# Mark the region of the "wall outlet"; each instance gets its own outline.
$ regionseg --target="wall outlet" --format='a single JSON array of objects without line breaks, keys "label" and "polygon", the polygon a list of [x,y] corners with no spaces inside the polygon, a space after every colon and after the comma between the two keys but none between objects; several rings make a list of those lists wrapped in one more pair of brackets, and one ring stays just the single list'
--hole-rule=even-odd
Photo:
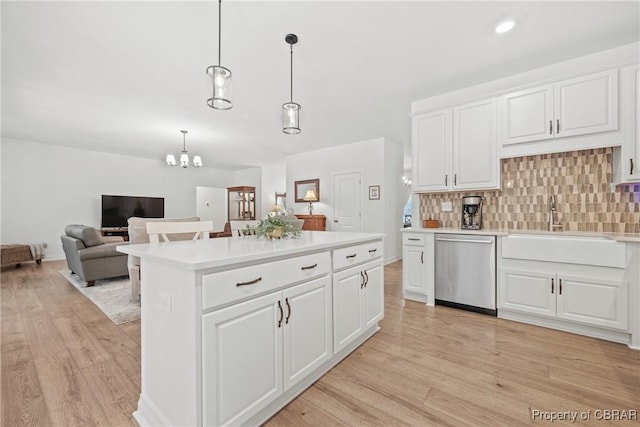
[{"label": "wall outlet", "polygon": [[159,309],[168,313],[171,313],[171,295],[168,294],[163,292],[159,292],[158,295],[158,307]]},{"label": "wall outlet", "polygon": [[452,210],[452,202],[442,202],[441,205],[441,210],[444,212],[451,212]]}]

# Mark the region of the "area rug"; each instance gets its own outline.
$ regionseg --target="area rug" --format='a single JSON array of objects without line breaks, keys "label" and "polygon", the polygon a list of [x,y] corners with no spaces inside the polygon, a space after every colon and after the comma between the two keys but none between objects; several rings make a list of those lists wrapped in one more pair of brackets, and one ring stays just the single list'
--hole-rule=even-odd
[{"label": "area rug", "polygon": [[87,283],[79,278],[77,274],[73,274],[68,270],[61,270],[58,272],[88,298],[117,325],[140,319],[140,308],[139,301],[131,301],[131,287],[129,277],[98,280],[96,280],[95,285],[91,287],[87,287]]}]

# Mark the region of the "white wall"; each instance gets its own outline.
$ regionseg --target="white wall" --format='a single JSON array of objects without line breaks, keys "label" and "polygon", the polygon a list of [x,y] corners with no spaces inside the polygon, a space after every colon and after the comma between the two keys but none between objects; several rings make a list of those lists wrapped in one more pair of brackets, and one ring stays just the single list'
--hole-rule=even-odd
[{"label": "white wall", "polygon": [[[403,152],[402,147],[384,138],[373,139],[320,150],[292,155],[286,158],[287,205],[294,208],[296,214],[308,214],[308,203],[294,203],[294,181],[316,179],[320,179],[320,201],[314,204],[314,214],[324,214],[327,218],[327,230],[331,230],[334,218],[333,205],[333,177],[336,173],[361,172],[362,198],[362,232],[371,232],[388,233],[385,242],[385,261],[389,262],[401,258],[401,239],[398,231],[402,226],[401,220],[402,204],[397,197],[402,190],[400,185],[403,167]],[[368,200],[368,188],[372,185],[380,185],[381,200]]]},{"label": "white wall", "polygon": [[227,203],[227,192],[226,188],[197,186],[196,189],[196,215],[203,221],[207,220],[213,222],[213,231],[223,231],[228,216]]},{"label": "white wall", "polygon": [[3,243],[19,243],[46,242],[49,246],[46,252],[46,259],[64,258],[60,238],[66,225],[76,223],[100,227],[102,194],[165,197],[165,216],[170,217],[192,216],[196,214],[196,186],[226,187],[232,185],[234,177],[232,172],[203,167],[198,169],[169,168],[162,160],[155,160],[3,138],[1,142],[2,211],[1,238]]}]

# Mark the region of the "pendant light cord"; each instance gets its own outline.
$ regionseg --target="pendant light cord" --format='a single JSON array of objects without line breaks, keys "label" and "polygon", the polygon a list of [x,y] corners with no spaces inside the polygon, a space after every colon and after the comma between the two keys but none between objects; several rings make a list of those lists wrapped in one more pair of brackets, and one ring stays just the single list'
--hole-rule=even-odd
[{"label": "pendant light cord", "polygon": [[219,12],[218,16],[219,20],[218,25],[219,32],[218,37],[218,66],[220,66],[221,62],[221,1],[223,0],[219,0]]},{"label": "pendant light cord", "polygon": [[290,44],[290,76],[291,74],[290,83],[290,89],[291,97],[290,102],[293,103],[293,55],[292,44]]}]

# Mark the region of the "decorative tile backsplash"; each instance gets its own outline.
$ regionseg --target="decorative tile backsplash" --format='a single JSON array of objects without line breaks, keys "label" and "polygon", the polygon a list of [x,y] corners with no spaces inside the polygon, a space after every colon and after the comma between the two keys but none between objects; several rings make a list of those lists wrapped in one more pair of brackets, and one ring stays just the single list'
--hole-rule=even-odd
[{"label": "decorative tile backsplash", "polygon": [[[618,185],[612,192],[613,172],[613,148],[602,148],[562,153],[557,153],[506,159],[502,159],[502,190],[420,194],[420,224],[423,219],[432,218],[440,220],[443,227],[460,227],[461,209],[461,197],[465,195],[479,195],[483,197],[483,227],[516,230],[548,230],[549,196],[556,196],[557,218],[564,230],[577,231],[612,232],[640,233],[640,185]],[[452,201],[453,212],[441,212],[441,203],[445,201]]]}]

